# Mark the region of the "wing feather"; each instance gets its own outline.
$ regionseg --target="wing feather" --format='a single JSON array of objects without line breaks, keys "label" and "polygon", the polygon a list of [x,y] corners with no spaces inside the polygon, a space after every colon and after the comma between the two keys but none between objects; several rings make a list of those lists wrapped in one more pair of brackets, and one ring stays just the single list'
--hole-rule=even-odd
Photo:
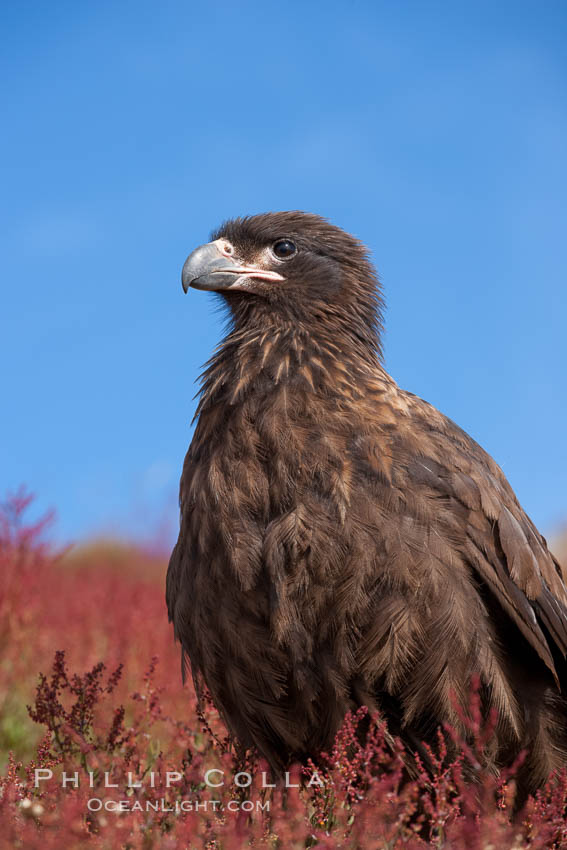
[{"label": "wing feather", "polygon": [[[567,592],[562,569],[547,548],[546,542],[522,509],[501,470],[478,444],[450,420],[419,398],[404,393],[408,398],[414,433],[421,434],[421,451],[435,455],[435,474],[430,476],[427,483],[438,500],[457,501],[468,509],[465,525],[460,524],[461,534],[453,534],[441,510],[438,525],[446,527],[445,536],[465,555],[480,580],[487,586],[556,679],[555,649],[565,658],[567,651]],[[409,481],[419,481],[414,472],[416,463],[407,464]]]}]

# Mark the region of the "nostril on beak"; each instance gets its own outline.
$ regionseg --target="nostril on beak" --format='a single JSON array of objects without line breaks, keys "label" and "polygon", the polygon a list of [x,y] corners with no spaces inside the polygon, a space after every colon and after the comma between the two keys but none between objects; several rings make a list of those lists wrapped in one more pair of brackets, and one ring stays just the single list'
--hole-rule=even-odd
[{"label": "nostril on beak", "polygon": [[232,245],[227,241],[223,240],[219,240],[219,247],[222,254],[229,257],[233,255],[234,249]]}]

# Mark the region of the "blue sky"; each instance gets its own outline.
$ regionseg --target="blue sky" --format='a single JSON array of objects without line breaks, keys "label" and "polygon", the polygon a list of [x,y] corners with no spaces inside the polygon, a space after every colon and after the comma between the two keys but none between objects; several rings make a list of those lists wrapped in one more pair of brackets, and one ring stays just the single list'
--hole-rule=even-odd
[{"label": "blue sky", "polygon": [[295,208],[317,212],[360,237],[372,248],[388,300],[385,345],[388,368],[401,385],[432,402],[475,437],[503,467],[525,508],[545,533],[567,518],[567,294],[567,58],[567,5],[563,2],[267,2],[60,2],[4,4],[2,179],[2,306],[0,318],[2,389],[0,493],[24,483],[37,494],[37,510],[56,508],[55,537],[62,542],[102,533],[173,537],[177,522],[177,483],[191,431],[196,376],[222,331],[222,321],[208,293],[181,293],[180,270],[186,256],[226,216]]}]

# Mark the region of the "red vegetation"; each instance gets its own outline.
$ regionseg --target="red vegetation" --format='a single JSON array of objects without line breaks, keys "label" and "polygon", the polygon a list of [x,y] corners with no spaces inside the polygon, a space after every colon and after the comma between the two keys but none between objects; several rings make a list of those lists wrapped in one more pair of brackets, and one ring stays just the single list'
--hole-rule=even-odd
[{"label": "red vegetation", "polygon": [[[237,757],[211,704],[198,711],[192,688],[181,686],[179,656],[166,615],[163,594],[165,559],[134,548],[108,544],[57,554],[42,542],[43,523],[29,527],[22,520],[30,498],[18,496],[0,513],[0,635],[3,649],[0,665],[0,747],[7,759],[0,785],[0,848],[175,848],[179,847],[235,850],[242,847],[319,848],[538,848],[567,847],[567,776],[556,777],[514,817],[514,775],[490,776],[483,769],[482,750],[489,745],[491,723],[483,724],[474,692],[469,715],[475,746],[460,744],[457,758],[448,755],[449,729],[439,733],[439,752],[429,754],[434,769],[428,774],[419,762],[412,779],[407,777],[406,754],[377,718],[367,718],[364,709],[347,718],[333,749],[319,764],[290,772],[290,789],[272,788],[265,765]],[[355,733],[360,722],[370,725],[363,745]]]}]

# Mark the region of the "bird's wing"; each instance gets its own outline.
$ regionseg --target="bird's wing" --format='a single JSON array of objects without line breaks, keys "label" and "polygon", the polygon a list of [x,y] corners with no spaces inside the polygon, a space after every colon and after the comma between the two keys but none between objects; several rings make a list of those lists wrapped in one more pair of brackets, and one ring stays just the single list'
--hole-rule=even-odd
[{"label": "bird's wing", "polygon": [[434,525],[473,569],[557,680],[556,662],[557,649],[564,658],[567,652],[567,592],[561,567],[549,551],[546,542],[519,504],[501,469],[481,447],[454,423],[429,404],[413,395],[397,390],[396,428],[389,431],[391,450],[395,463],[392,473],[400,490],[419,494],[426,511],[434,511]]}]

